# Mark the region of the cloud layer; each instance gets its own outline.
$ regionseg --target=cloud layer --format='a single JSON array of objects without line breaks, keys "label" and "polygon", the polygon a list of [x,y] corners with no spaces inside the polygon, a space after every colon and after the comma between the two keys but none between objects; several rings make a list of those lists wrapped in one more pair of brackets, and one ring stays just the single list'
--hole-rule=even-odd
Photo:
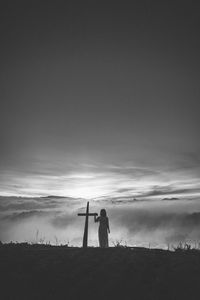
[{"label": "cloud layer", "polygon": [[174,196],[181,197],[198,197],[200,194],[199,176],[200,172],[198,161],[199,157],[188,153],[188,155],[183,155],[183,159],[178,161],[173,161],[170,165],[169,163],[164,166],[156,166],[154,162],[147,167],[140,162],[134,163],[134,162],[106,164],[102,162],[77,162],[66,160],[61,157],[60,162],[53,159],[54,163],[52,165],[49,161],[50,157],[46,162],[42,158],[41,165],[37,160],[29,170],[25,169],[20,171],[15,170],[5,171],[0,174],[0,194],[7,196],[15,196],[17,195],[25,197],[56,195],[65,197],[93,199],[103,197],[111,198],[120,197],[137,197],[141,198],[160,197],[170,197]]},{"label": "cloud layer", "polygon": [[[122,240],[130,245],[146,246],[150,245],[160,247],[166,247],[168,244],[175,245],[181,241],[198,241],[200,237],[200,202],[196,199],[187,200],[170,198],[164,201],[148,199],[144,200],[130,199],[126,201],[114,200],[113,199],[90,201],[90,210],[97,213],[102,207],[106,207],[110,220],[111,233],[110,238],[110,244]],[[65,243],[69,242],[74,245],[81,246],[82,240],[84,221],[84,217],[78,217],[76,213],[85,211],[86,200],[50,196],[48,197],[33,198],[13,197],[1,197],[0,200],[1,205],[0,218],[1,229],[0,234],[0,239],[5,242],[11,241],[24,241],[35,242],[40,240],[53,243]],[[91,217],[89,228],[89,241],[90,245],[98,246],[97,230],[97,226]]]}]

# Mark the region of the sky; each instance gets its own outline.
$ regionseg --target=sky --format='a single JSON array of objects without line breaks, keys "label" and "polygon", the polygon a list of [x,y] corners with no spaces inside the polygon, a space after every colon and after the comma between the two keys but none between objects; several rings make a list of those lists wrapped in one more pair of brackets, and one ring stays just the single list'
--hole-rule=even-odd
[{"label": "sky", "polygon": [[[154,239],[167,244],[168,234],[172,225],[171,218],[178,212],[187,224],[189,218],[198,217],[198,204],[200,193],[200,157],[199,126],[200,95],[199,84],[200,74],[199,5],[186,1],[150,1],[126,1],[120,2],[84,1],[3,1],[0,14],[1,48],[0,63],[1,63],[0,156],[0,222],[4,229],[0,231],[0,239],[7,241],[15,238],[22,240],[34,235],[37,230],[45,232],[46,237],[51,230],[42,213],[48,214],[48,219],[63,209],[66,214],[67,224],[75,228],[82,223],[73,217],[90,200],[94,208],[103,206],[108,208],[116,228],[125,228],[121,233],[128,241],[132,241],[132,232],[129,224],[135,224],[134,215],[138,224],[146,226],[141,214],[148,212],[148,222],[161,217],[166,209],[170,216],[167,222],[165,241],[161,240],[160,223],[156,221],[159,233],[155,229]],[[144,239],[148,241],[150,235],[141,233],[140,226],[138,232],[134,232],[140,242]],[[63,227],[56,226],[56,234],[62,240],[66,233]],[[19,224],[29,224],[25,232],[20,229],[17,234],[16,215]],[[142,213],[136,216],[138,204]],[[158,210],[158,216],[154,215],[154,205]],[[187,237],[199,237],[187,232]],[[40,228],[35,225],[41,217]],[[77,231],[77,240],[80,235],[80,227]],[[55,205],[45,199],[53,199]],[[117,218],[119,211],[123,218]]]}]

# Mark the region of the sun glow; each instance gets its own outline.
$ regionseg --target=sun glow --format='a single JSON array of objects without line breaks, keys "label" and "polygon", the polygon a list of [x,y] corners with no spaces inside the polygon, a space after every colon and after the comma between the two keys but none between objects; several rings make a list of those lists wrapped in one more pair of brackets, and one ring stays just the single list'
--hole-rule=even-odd
[{"label": "sun glow", "polygon": [[90,199],[102,196],[104,195],[104,193],[102,189],[97,187],[89,187],[91,186],[79,187],[77,186],[76,188],[72,189],[67,189],[65,192],[63,189],[63,193],[67,194],[69,197],[80,198]]},{"label": "sun glow", "polygon": [[[71,197],[79,198],[83,198],[90,199],[104,196],[113,192],[114,180],[103,174],[91,174],[82,173],[78,174],[74,174],[71,176],[67,176],[67,186],[63,187],[62,193]],[[70,180],[70,185],[69,183]]]}]

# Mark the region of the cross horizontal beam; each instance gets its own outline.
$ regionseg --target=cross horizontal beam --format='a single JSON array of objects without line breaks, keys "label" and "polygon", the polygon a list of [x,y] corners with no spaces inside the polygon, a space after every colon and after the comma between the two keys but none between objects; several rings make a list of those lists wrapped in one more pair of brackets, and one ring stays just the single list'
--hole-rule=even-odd
[{"label": "cross horizontal beam", "polygon": [[78,216],[98,216],[98,214],[96,213],[87,213],[89,214],[85,213],[78,213]]}]

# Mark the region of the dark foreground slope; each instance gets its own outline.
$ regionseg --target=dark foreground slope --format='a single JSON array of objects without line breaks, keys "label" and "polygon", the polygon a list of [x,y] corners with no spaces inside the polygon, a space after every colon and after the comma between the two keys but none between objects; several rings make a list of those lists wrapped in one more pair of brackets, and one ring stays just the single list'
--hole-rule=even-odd
[{"label": "dark foreground slope", "polygon": [[33,246],[19,245],[2,245],[0,248],[0,266],[1,282],[0,299],[5,300],[9,299],[11,300],[20,299],[20,300],[55,299],[136,299],[140,300],[145,299],[161,300],[168,299],[200,299],[200,251],[189,251],[171,252],[162,250],[158,250],[121,248],[110,248],[106,249],[92,248],[85,249],[75,248],[42,246],[38,245]]}]

